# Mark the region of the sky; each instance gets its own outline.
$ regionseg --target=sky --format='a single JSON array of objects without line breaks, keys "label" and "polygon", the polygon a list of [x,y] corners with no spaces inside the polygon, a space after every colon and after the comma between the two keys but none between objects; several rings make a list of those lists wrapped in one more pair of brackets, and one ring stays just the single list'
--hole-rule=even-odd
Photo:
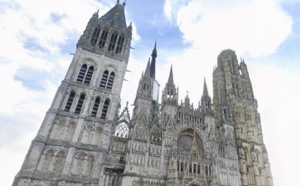
[{"label": "sky", "polygon": [[[150,1],[140,0],[127,0],[125,11],[128,25],[131,21],[133,25],[133,33],[132,48],[128,68],[132,72],[127,72],[122,92],[122,107],[127,100],[132,105],[139,79],[145,68],[156,39],[158,52],[156,77],[162,88],[165,86],[171,65],[173,66],[174,82],[179,88],[179,98],[183,100],[187,93],[193,103],[197,105],[201,98],[204,78],[206,78],[210,96],[212,96],[212,72],[217,63],[217,56],[223,50],[229,48],[235,50],[238,58],[243,58],[248,66],[255,96],[258,102],[258,107],[261,117],[264,139],[269,155],[274,182],[276,186],[293,186],[298,185],[298,167],[300,167],[299,146],[300,141],[298,112],[300,103],[300,51],[300,0],[228,0],[224,1],[216,0],[154,0]],[[64,77],[72,59],[71,53],[75,52],[77,42],[92,14],[98,10],[100,15],[105,13],[117,2],[113,0],[53,0],[49,1],[29,0],[0,0],[0,82],[2,86],[0,96],[0,165],[1,185],[11,185],[15,176],[20,169],[31,142],[35,136],[51,103],[57,89]]]}]

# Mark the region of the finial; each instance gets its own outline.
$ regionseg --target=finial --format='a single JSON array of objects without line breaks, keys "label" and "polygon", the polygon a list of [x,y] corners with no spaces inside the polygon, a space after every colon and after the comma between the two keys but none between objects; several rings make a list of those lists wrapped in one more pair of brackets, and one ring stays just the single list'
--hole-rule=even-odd
[{"label": "finial", "polygon": [[128,106],[129,102],[127,100],[126,105],[126,109]]},{"label": "finial", "polygon": [[124,0],[123,5],[124,7],[126,4],[126,0]]},{"label": "finial", "polygon": [[121,1],[117,0],[117,4],[119,4],[119,2]]}]

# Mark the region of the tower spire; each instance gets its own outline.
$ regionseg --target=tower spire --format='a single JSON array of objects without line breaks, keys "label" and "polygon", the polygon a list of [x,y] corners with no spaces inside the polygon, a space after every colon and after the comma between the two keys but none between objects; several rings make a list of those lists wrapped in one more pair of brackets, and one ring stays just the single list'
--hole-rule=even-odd
[{"label": "tower spire", "polygon": [[170,84],[174,84],[173,75],[172,64],[171,66],[169,75],[168,82],[166,83]]},{"label": "tower spire", "polygon": [[155,42],[154,48],[151,55],[151,57],[152,57],[150,69],[150,77],[155,79],[156,64],[157,51],[156,46],[156,40]]}]

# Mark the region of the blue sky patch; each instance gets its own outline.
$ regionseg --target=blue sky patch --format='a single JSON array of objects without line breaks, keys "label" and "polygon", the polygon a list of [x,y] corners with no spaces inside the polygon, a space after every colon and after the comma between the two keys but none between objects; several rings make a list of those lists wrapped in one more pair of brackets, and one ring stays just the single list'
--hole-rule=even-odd
[{"label": "blue sky patch", "polygon": [[38,51],[36,50],[43,52],[47,52],[48,50],[40,45],[37,39],[32,37],[26,37],[25,35],[24,48],[25,48],[32,51]]},{"label": "blue sky patch", "polygon": [[45,79],[49,79],[49,77],[46,77],[44,72],[40,71],[36,70],[38,69],[26,68],[21,68],[17,73],[14,80],[21,81],[23,86],[29,89],[34,90],[44,90],[45,88],[43,83]]}]

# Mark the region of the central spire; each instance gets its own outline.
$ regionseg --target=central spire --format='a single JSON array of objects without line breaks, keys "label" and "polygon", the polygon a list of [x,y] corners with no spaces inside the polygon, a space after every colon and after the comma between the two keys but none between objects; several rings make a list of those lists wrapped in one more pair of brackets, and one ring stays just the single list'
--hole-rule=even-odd
[{"label": "central spire", "polygon": [[155,79],[156,64],[157,51],[156,48],[156,40],[155,43],[154,48],[151,55],[151,57],[152,57],[150,69],[150,77],[154,79]]}]

